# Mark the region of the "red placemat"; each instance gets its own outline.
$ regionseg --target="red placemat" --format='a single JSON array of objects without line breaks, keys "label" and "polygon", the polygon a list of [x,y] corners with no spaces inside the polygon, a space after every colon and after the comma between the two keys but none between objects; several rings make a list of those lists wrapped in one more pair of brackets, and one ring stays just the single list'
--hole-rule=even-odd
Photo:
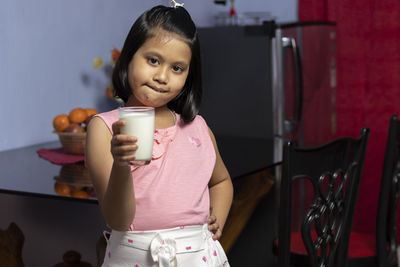
[{"label": "red placemat", "polygon": [[84,161],[84,155],[79,155],[69,154],[65,152],[63,148],[57,148],[55,149],[41,149],[37,150],[38,155],[42,158],[47,160],[54,164],[61,165],[72,164]]}]

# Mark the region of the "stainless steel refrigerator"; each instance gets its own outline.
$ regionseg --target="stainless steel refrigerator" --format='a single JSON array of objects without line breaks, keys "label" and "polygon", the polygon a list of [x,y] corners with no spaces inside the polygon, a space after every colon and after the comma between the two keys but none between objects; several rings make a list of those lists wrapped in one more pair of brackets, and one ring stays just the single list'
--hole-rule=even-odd
[{"label": "stainless steel refrigerator", "polygon": [[[265,21],[262,25],[242,26],[222,26],[199,29],[202,58],[204,97],[202,102],[201,113],[205,118],[216,136],[231,136],[247,138],[254,140],[272,140],[273,149],[260,145],[252,150],[269,150],[254,154],[252,161],[264,155],[272,159],[273,163],[281,162],[283,142],[293,140],[300,146],[308,147],[318,145],[329,140],[336,135],[336,29],[335,24],[327,22],[298,23],[278,24],[273,21]],[[251,158],[251,151],[245,156]],[[263,164],[261,159],[259,166]]]}]

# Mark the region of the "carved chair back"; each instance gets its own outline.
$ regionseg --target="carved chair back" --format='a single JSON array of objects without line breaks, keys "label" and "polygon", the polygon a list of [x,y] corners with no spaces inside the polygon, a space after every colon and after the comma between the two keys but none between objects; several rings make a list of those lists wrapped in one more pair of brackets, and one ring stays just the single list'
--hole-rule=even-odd
[{"label": "carved chair back", "polygon": [[398,262],[397,255],[397,225],[398,203],[400,188],[400,122],[398,119],[397,115],[392,115],[390,122],[386,146],[380,189],[377,214],[376,226],[376,242],[378,265],[379,267],[396,266]]},{"label": "carved chair back", "polygon": [[306,204],[304,215],[301,219],[301,228],[298,233],[308,254],[308,264],[313,267],[322,267],[345,266],[346,262],[349,239],[353,217],[364,161],[369,134],[369,129],[363,128],[358,139],[347,137],[339,138],[315,148],[297,148],[293,142],[288,142],[284,147],[281,185],[280,192],[279,224],[278,237],[279,242],[278,255],[278,266],[283,267],[290,266],[291,251],[292,221],[293,208],[292,201],[292,188],[297,180],[306,180],[311,186],[312,190],[304,192],[312,195],[302,195],[303,199],[311,198],[310,204]]}]

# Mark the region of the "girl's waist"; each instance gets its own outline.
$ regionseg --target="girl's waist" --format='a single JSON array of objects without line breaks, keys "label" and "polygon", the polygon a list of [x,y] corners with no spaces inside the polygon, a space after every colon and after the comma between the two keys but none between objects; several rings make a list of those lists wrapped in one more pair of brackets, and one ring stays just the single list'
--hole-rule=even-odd
[{"label": "girl's waist", "polygon": [[211,238],[212,234],[208,229],[208,224],[201,225],[195,225],[178,227],[167,229],[144,231],[124,231],[124,232],[113,230],[112,231],[109,241],[112,244],[116,244],[128,246],[143,250],[149,250],[151,251],[158,250],[162,247],[174,250],[177,253],[182,253],[198,251],[204,249],[207,240]]},{"label": "girl's waist", "polygon": [[[209,202],[206,203],[208,204],[201,207],[194,207],[189,205],[186,207],[175,209],[170,206],[166,207],[156,206],[150,206],[136,205],[135,217],[128,231],[146,231],[154,229],[171,229],[182,226],[189,226],[202,225],[208,221],[209,213]],[[165,201],[161,201],[163,202],[158,203],[165,203]]]}]

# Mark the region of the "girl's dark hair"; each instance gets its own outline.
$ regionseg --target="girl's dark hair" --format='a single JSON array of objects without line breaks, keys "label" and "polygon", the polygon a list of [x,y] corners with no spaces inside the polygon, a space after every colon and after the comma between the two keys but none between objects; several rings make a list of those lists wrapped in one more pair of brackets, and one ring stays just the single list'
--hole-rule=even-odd
[{"label": "girl's dark hair", "polygon": [[186,122],[192,121],[199,111],[202,94],[202,82],[201,71],[200,48],[197,30],[195,25],[191,18],[190,14],[182,7],[174,7],[156,6],[142,14],[134,23],[127,36],[119,57],[116,63],[112,76],[112,80],[116,95],[126,102],[132,93],[128,80],[128,66],[133,57],[136,52],[152,34],[152,30],[159,28],[172,33],[178,34],[187,42],[191,49],[192,55],[187,79],[181,93],[175,98],[168,103],[168,107],[181,115],[182,119]]}]

